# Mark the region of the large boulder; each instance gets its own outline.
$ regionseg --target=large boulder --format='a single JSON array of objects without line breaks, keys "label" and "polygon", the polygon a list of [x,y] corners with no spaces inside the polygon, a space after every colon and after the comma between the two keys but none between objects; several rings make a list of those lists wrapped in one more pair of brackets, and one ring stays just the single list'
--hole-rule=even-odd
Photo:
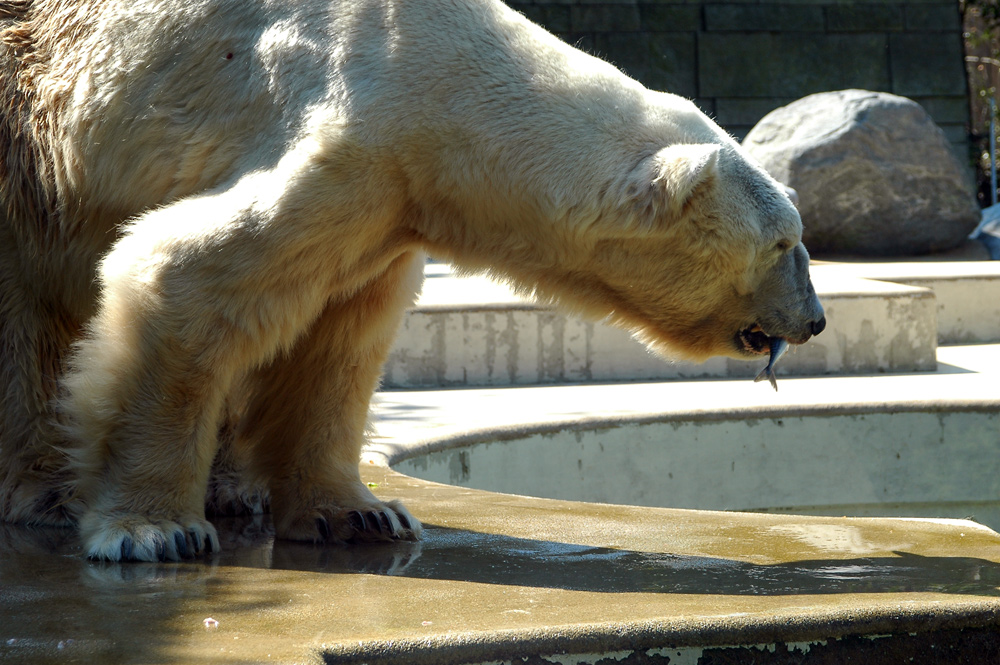
[{"label": "large boulder", "polygon": [[920,105],[907,98],[855,89],[811,95],[767,114],[749,133],[742,144],[776,179],[798,191],[806,246],[814,253],[884,256],[915,255],[948,250],[963,242],[981,217],[971,176],[959,163],[948,140]]}]

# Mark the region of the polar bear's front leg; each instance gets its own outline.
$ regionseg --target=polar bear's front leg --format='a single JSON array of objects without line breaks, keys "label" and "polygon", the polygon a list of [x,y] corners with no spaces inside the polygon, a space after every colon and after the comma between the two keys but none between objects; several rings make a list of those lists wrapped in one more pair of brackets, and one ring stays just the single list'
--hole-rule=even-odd
[{"label": "polar bear's front leg", "polygon": [[[168,286],[169,278],[148,275],[150,253],[130,255],[127,269],[114,275],[105,270],[102,304],[75,353],[63,382],[65,395],[62,406],[72,444],[71,459],[76,478],[75,494],[84,507],[79,523],[88,557],[111,560],[177,560],[220,548],[216,531],[204,518],[205,490],[216,446],[220,409],[233,372],[233,363],[220,343],[227,336],[208,332],[208,322],[190,325],[205,313],[186,311],[191,303]],[[134,241],[109,256],[118,262],[136,250]]]},{"label": "polar bear's front leg", "polygon": [[63,385],[68,435],[78,448],[74,464],[79,480],[76,494],[86,509],[79,523],[89,556],[112,559],[175,559],[218,548],[216,533],[204,517],[204,501],[225,402],[231,399],[248,410],[237,429],[261,476],[269,479],[278,534],[288,538],[331,541],[417,537],[421,526],[400,507],[379,502],[360,480],[358,466],[369,402],[403,310],[413,299],[423,263],[415,253],[419,238],[398,223],[410,208],[404,187],[388,187],[384,171],[364,169],[365,153],[340,148],[332,128],[319,139],[305,138],[270,170],[250,172],[227,189],[184,199],[137,218],[101,264],[101,305],[76,353]]},{"label": "polar bear's front leg", "polygon": [[405,307],[411,304],[423,273],[423,255],[404,254],[382,274],[346,300],[333,300],[294,347],[254,374],[252,398],[238,435],[246,438],[257,459],[258,473],[269,477],[277,536],[288,539],[335,543],[413,539],[420,537],[422,525],[399,502],[384,502],[376,498],[360,478],[359,463],[371,398]]},{"label": "polar bear's front leg", "polygon": [[260,225],[230,223],[223,234],[208,228],[190,228],[187,234],[165,231],[164,217],[182,217],[183,204],[141,218],[102,265],[103,299],[64,381],[67,428],[76,446],[77,495],[86,509],[79,522],[87,554],[94,558],[148,560],[179,559],[218,549],[217,533],[204,516],[205,495],[224,403],[235,385],[256,385],[240,402],[249,405],[237,434],[250,449],[260,476],[269,478],[278,535],[292,539],[335,542],[418,538],[421,524],[397,504],[378,501],[361,481],[358,467],[369,402],[404,307],[413,300],[423,258],[406,252],[345,297],[332,296],[318,264],[297,266],[261,247]]},{"label": "polar bear's front leg", "polygon": [[76,495],[85,507],[79,523],[88,557],[99,559],[158,561],[186,558],[220,548],[215,529],[204,518],[205,488],[215,449],[216,386],[196,386],[181,372],[170,375],[170,360],[162,353],[135,353],[137,349],[113,336],[95,335],[78,345],[77,365],[64,381],[70,393],[64,404],[77,449],[71,452],[77,478]]},{"label": "polar bear's front leg", "polygon": [[242,206],[244,199],[233,194],[184,200],[140,217],[101,264],[102,301],[74,355],[64,379],[62,406],[76,480],[75,496],[84,507],[79,523],[87,554],[93,558],[116,560],[157,560],[186,558],[219,548],[216,531],[205,518],[204,505],[224,404],[236,379],[290,346],[320,312],[328,296],[328,285],[289,266],[287,253],[296,253],[299,246],[270,242],[265,233],[268,216]]}]

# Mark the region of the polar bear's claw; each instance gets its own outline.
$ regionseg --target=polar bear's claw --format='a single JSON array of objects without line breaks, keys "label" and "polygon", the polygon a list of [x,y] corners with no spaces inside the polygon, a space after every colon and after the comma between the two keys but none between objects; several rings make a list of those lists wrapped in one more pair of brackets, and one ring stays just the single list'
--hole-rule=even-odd
[{"label": "polar bear's claw", "polygon": [[356,531],[364,531],[366,527],[366,522],[364,516],[360,511],[356,510],[349,512],[347,517],[349,525]]},{"label": "polar bear's claw", "polygon": [[366,514],[366,526],[365,531],[377,535],[392,534],[392,526],[383,513],[372,511]]},{"label": "polar bear's claw", "polygon": [[422,527],[419,521],[410,515],[402,505],[397,502],[390,502],[379,507],[370,509],[319,509],[312,519],[312,529],[306,529],[309,522],[293,521],[291,525],[281,531],[280,536],[296,540],[309,540],[320,543],[341,543],[388,542],[406,540],[418,540],[422,533]]},{"label": "polar bear's claw", "polygon": [[315,521],[317,531],[321,541],[326,541],[330,539],[331,535],[330,527],[328,521],[322,517],[318,517]]},{"label": "polar bear's claw", "polygon": [[[133,544],[131,538],[126,537],[122,539],[119,550],[120,550],[120,560],[131,560],[133,552]],[[93,555],[96,553],[92,552],[90,554],[91,558],[97,558]]]},{"label": "polar bear's claw", "polygon": [[138,516],[99,518],[95,529],[94,521],[85,519],[84,528],[90,535],[86,539],[86,551],[89,559],[113,561],[139,561],[154,562],[177,561],[219,551],[218,537],[213,526],[206,521],[196,518],[189,518],[186,525],[167,520],[153,522]]},{"label": "polar bear's claw", "polygon": [[418,540],[423,529],[419,522],[407,513],[405,509],[398,502],[392,502],[381,510],[373,510],[363,513],[357,510],[352,511],[348,514],[347,519],[354,532],[347,540],[354,541]]}]

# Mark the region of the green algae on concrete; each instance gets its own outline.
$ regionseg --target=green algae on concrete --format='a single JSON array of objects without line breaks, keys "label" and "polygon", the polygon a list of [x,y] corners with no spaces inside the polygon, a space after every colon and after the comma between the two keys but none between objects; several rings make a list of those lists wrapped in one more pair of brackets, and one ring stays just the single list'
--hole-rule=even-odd
[{"label": "green algae on concrete", "polygon": [[914,649],[918,637],[952,650],[966,643],[989,650],[989,637],[1000,625],[1000,535],[971,522],[804,517],[659,509],[534,499],[432,484],[369,465],[365,477],[382,495],[402,498],[430,527],[420,543],[343,548],[272,541],[267,520],[219,521],[225,551],[202,561],[179,564],[112,564],[84,561],[75,535],[62,530],[4,527],[0,532],[0,663],[191,663],[238,662],[431,663],[526,662],[596,662],[589,657],[609,653],[622,662],[683,662],[682,658],[739,657],[740,651],[711,651],[715,648],[796,643],[821,649],[887,645],[870,637],[891,635],[896,649]]}]

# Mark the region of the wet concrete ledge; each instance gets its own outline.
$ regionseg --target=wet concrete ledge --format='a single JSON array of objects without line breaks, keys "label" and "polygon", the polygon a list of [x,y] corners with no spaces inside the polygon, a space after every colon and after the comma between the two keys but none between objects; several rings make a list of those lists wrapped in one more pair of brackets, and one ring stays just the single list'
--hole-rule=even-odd
[{"label": "wet concrete ledge", "polygon": [[[71,531],[0,528],[0,663],[202,663],[311,662],[428,665],[483,663],[763,663],[763,652],[824,655],[828,659],[790,662],[847,662],[846,653],[872,664],[920,662],[996,663],[1000,630],[1000,535],[969,521],[810,517],[647,508],[536,499],[433,484],[368,464],[364,476],[383,496],[400,498],[430,526],[421,543],[339,548],[273,541],[267,519],[220,520],[224,551],[203,561],[181,564],[110,564],[85,561]],[[931,652],[957,658],[926,659]]]},{"label": "wet concrete ledge", "polygon": [[[218,521],[225,551],[201,561],[183,564],[110,564],[85,561],[73,532],[0,527],[0,663],[188,663],[327,662],[352,664],[589,663],[848,663],[1000,663],[1000,535],[970,521],[824,517],[681,510],[539,499],[432,483],[398,474],[374,462],[406,442],[425,444],[501,423],[580,422],[580,418],[649,413],[675,400],[677,410],[715,401],[744,415],[838,400],[895,410],[920,397],[925,408],[996,411],[995,390],[1000,347],[943,348],[940,372],[903,376],[780,379],[781,393],[745,380],[493,390],[492,397],[465,391],[384,394],[379,434],[363,465],[365,478],[385,498],[399,498],[429,526],[420,543],[346,548],[274,542],[266,519]],[[541,399],[539,391],[557,391],[568,399]],[[977,468],[996,463],[983,457],[966,461]],[[519,402],[499,403],[497,395],[519,396]]]},{"label": "wet concrete ledge", "polygon": [[[464,624],[442,618],[438,633],[410,637],[395,635],[373,641],[327,645],[326,662],[398,664],[534,663],[603,664],[853,662],[872,664],[923,662],[995,663],[1000,656],[999,536],[973,522],[803,517],[656,509],[532,499],[431,485],[377,470],[373,476],[398,491],[419,493],[410,502],[448,521],[448,531],[432,528],[422,551],[445,578],[449,567],[464,567],[465,601],[451,606],[456,611],[468,604],[480,619]],[[433,562],[441,545],[448,562]],[[404,574],[418,574],[419,559]],[[492,622],[492,629],[477,628],[484,621]]]}]

